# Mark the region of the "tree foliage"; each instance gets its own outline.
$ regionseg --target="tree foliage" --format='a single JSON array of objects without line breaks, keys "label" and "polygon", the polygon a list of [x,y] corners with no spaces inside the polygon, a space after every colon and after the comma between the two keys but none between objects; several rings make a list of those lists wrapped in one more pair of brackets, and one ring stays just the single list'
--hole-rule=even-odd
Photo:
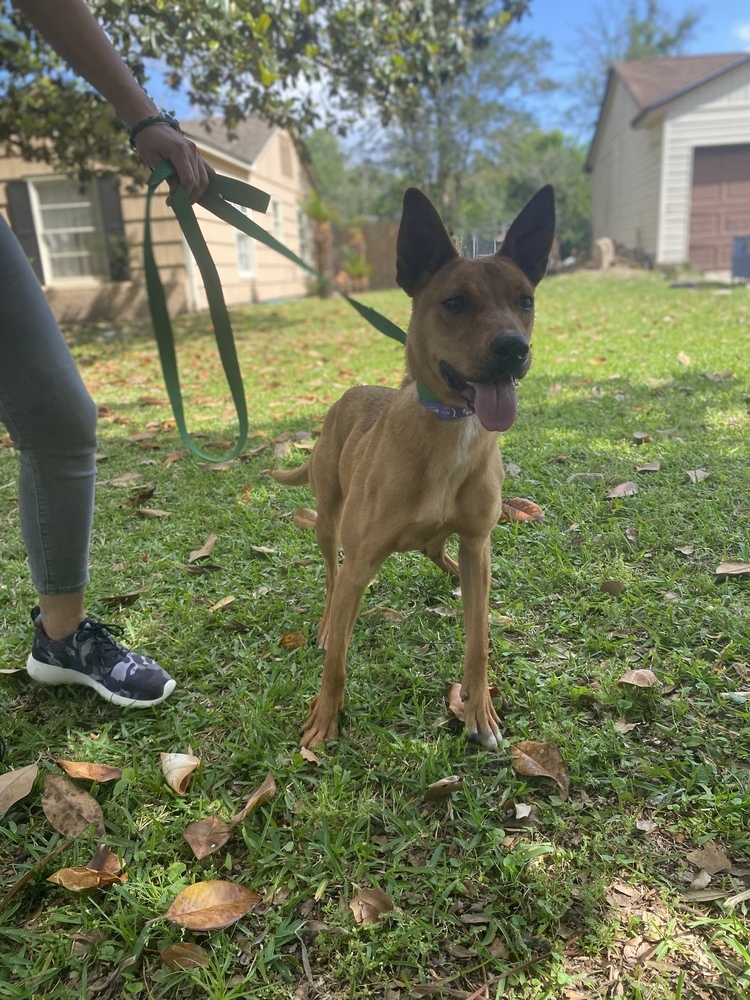
[{"label": "tree foliage", "polygon": [[[316,124],[340,129],[368,103],[384,123],[417,93],[439,87],[465,71],[473,53],[487,46],[496,30],[524,12],[529,0],[239,0],[90,0],[91,8],[138,79],[145,84],[149,59],[167,67],[166,83],[183,92],[203,115],[222,115],[230,126],[253,111],[278,124],[308,128]],[[6,0],[0,0],[0,76],[7,92],[0,113],[0,140],[7,150],[28,158],[46,160],[75,173],[97,161],[115,165],[130,173],[134,168],[111,110],[81,81],[76,78]]]},{"label": "tree foliage", "polygon": [[624,5],[608,0],[608,3],[594,6],[589,24],[579,29],[576,47],[576,65],[581,65],[581,53],[585,53],[584,67],[576,72],[569,89],[576,101],[569,115],[571,123],[581,130],[587,131],[595,127],[609,70],[614,63],[653,57],[679,55],[693,35],[702,15],[699,11],[689,9],[681,16],[677,17],[666,11],[659,0],[630,0]]}]

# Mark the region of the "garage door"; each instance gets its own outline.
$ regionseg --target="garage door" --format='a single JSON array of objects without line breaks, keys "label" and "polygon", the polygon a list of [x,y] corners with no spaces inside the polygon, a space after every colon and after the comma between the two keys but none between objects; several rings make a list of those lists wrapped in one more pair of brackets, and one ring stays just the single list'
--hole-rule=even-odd
[{"label": "garage door", "polygon": [[689,256],[690,264],[701,270],[731,270],[733,236],[750,234],[750,144],[713,147],[695,148],[694,154]]}]

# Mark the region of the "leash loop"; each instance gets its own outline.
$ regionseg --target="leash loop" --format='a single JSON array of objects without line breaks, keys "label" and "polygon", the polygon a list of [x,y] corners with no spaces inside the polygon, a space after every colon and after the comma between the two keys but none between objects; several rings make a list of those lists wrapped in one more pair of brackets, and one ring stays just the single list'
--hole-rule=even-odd
[{"label": "leash loop", "polygon": [[[166,387],[179,433],[187,448],[198,457],[210,461],[228,461],[238,456],[246,444],[248,433],[248,415],[243,383],[230,321],[218,273],[188,198],[181,184],[172,192],[171,203],[181,229],[201,273],[220,357],[237,414],[239,426],[237,441],[229,453],[222,457],[207,455],[196,446],[189,433],[186,424],[172,329],[163,288],[154,256],[151,234],[151,203],[155,189],[177,171],[165,160],[152,172],[148,181],[143,248],[145,277],[151,315]],[[198,203],[214,215],[250,237],[274,250],[312,275],[322,279],[323,275],[228,202],[265,213],[270,201],[270,195],[244,182],[211,172],[208,188]],[[406,344],[406,335],[402,329],[374,309],[344,294],[347,302],[375,329],[402,344]]]}]

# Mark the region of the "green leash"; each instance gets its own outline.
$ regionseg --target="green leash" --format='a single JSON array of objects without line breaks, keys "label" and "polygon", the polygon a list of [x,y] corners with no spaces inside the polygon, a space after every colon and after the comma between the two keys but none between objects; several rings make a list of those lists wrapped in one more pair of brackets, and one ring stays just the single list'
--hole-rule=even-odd
[{"label": "green leash", "polygon": [[[187,429],[171,324],[161,281],[154,257],[150,223],[151,202],[155,189],[176,171],[166,160],[154,170],[149,178],[146,205],[144,243],[144,267],[150,309],[165,382],[178,430],[184,443],[193,454],[208,461],[230,460],[238,456],[246,444],[248,433],[248,418],[245,394],[230,321],[218,273],[184,189],[179,185],[172,196],[172,206],[186,240],[201,273],[207,297],[218,349],[239,422],[238,439],[233,449],[222,458],[205,454],[195,445]],[[270,200],[270,195],[250,185],[212,172],[207,191],[198,203],[214,215],[279,253],[314,276],[323,277],[305,261],[287,248],[256,223],[235,208],[229,201],[265,214]],[[347,302],[378,331],[402,344],[407,343],[404,331],[377,311],[345,295]]]}]

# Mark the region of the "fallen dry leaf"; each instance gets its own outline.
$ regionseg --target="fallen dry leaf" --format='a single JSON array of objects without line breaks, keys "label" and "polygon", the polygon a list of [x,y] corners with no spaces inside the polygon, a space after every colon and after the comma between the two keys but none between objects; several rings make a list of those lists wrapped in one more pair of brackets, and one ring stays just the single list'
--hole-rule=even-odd
[{"label": "fallen dry leaf", "polygon": [[377,888],[365,888],[354,898],[350,901],[349,906],[353,913],[355,922],[362,924],[373,924],[378,922],[383,915],[395,910],[395,904],[390,896]]},{"label": "fallen dry leaf", "polygon": [[213,815],[190,825],[183,830],[183,837],[191,848],[195,856],[199,860],[222,848],[227,843],[234,829],[217,816]]},{"label": "fallen dry leaf", "polygon": [[46,774],[44,780],[44,789],[42,799],[42,807],[46,817],[57,831],[67,837],[76,837],[87,832],[93,827],[98,836],[103,837],[105,832],[102,810],[94,798],[87,792],[77,788],[69,779],[62,775]]},{"label": "fallen dry leaf", "polygon": [[689,366],[692,364],[692,360],[690,356],[685,353],[684,351],[680,351],[677,356],[679,363],[685,366]]},{"label": "fallen dry leaf", "polygon": [[638,487],[636,483],[632,481],[628,481],[615,486],[609,493],[605,494],[605,498],[622,498],[634,495],[638,493]]},{"label": "fallen dry leaf", "polygon": [[140,516],[159,518],[171,517],[171,512],[160,509],[153,509],[142,507],[138,507],[134,512]]},{"label": "fallen dry leaf", "polygon": [[188,559],[188,563],[191,564],[197,562],[210,556],[213,550],[215,544],[218,539],[218,536],[212,532],[200,548],[191,552]]},{"label": "fallen dry leaf", "polygon": [[100,871],[106,871],[112,874],[117,874],[121,872],[122,866],[119,856],[108,847],[102,844],[86,867],[93,870]]},{"label": "fallen dry leaf", "polygon": [[91,762],[78,762],[66,760],[57,760],[56,762],[65,772],[69,777],[87,780],[96,781],[100,783],[118,780],[122,777],[122,768]]},{"label": "fallen dry leaf", "polygon": [[177,971],[209,966],[209,954],[199,945],[184,941],[166,947],[159,952],[160,956],[165,964],[170,968]]},{"label": "fallen dry leaf", "polygon": [[16,770],[11,770],[0,776],[0,816],[4,815],[11,806],[30,793],[38,772],[38,765],[32,764]]},{"label": "fallen dry leaf", "polygon": [[277,788],[273,774],[269,771],[266,777],[261,785],[251,793],[242,809],[230,821],[232,828],[240,822],[252,811],[271,800],[275,795]]},{"label": "fallen dry leaf", "polygon": [[111,872],[92,869],[86,866],[76,866],[76,867],[60,869],[48,877],[46,880],[74,892],[79,892],[104,888],[115,883],[122,883],[127,880],[126,874],[116,874]]},{"label": "fallen dry leaf", "polygon": [[721,563],[714,571],[716,575],[742,575],[750,573],[750,562],[738,561],[726,561]]},{"label": "fallen dry leaf", "polygon": [[241,885],[226,881],[217,880],[196,883],[179,892],[164,916],[170,921],[194,931],[203,932],[225,928],[240,919],[254,906],[260,901],[260,896],[255,892]]},{"label": "fallen dry leaf", "polygon": [[600,590],[610,596],[617,597],[621,595],[624,589],[624,582],[617,580],[605,580],[600,585]]},{"label": "fallen dry leaf", "polygon": [[463,787],[464,779],[458,775],[452,775],[445,778],[440,779],[430,784],[425,791],[424,798],[424,802],[434,801],[448,797]]},{"label": "fallen dry leaf", "polygon": [[304,760],[317,765],[320,764],[320,759],[310,750],[306,747],[300,747],[299,751]]},{"label": "fallen dry leaf", "polygon": [[212,613],[225,607],[232,603],[236,600],[236,597],[231,595],[227,595],[209,607],[209,613]]},{"label": "fallen dry leaf", "polygon": [[500,524],[507,521],[534,521],[538,523],[544,523],[544,514],[541,508],[534,502],[525,498],[510,498],[512,499],[502,501],[502,511],[498,520]]},{"label": "fallen dry leaf", "polygon": [[635,431],[632,436],[635,444],[638,445],[651,441],[651,436],[647,432],[639,431]]},{"label": "fallen dry leaf", "polygon": [[560,788],[565,799],[568,795],[570,780],[568,769],[564,759],[556,745],[551,742],[541,742],[525,741],[511,746],[511,759],[514,770],[521,775],[539,777],[548,777],[554,780]]},{"label": "fallen dry leaf", "polygon": [[697,868],[706,871],[710,876],[731,869],[732,863],[730,859],[722,849],[716,846],[714,842],[709,841],[704,844],[702,848],[691,852],[686,855],[686,859]]},{"label": "fallen dry leaf", "polygon": [[635,670],[628,670],[619,678],[617,682],[619,686],[633,686],[643,688],[647,688],[655,686],[660,683],[654,673],[649,669],[639,669]]},{"label": "fallen dry leaf", "polygon": [[[675,548],[675,551],[686,556],[692,555],[695,550],[693,545],[686,545],[681,547]],[[747,565],[750,566],[750,564]]]},{"label": "fallen dry leaf", "polygon": [[620,718],[614,722],[614,730],[623,735],[630,732],[637,727],[638,723],[630,723],[625,720]]},{"label": "fallen dry leaf", "polygon": [[656,472],[660,471],[661,467],[661,463],[658,461],[654,461],[649,463],[635,467],[636,472],[641,473],[652,472]]},{"label": "fallen dry leaf", "polygon": [[696,878],[691,882],[690,889],[693,890],[702,890],[707,888],[711,881],[711,876],[706,870],[701,870]]},{"label": "fallen dry leaf", "polygon": [[180,795],[185,794],[193,773],[200,763],[200,759],[191,754],[175,753],[167,753],[161,752],[160,757],[163,774],[168,785]]},{"label": "fallen dry leaf", "polygon": [[710,474],[706,469],[698,469],[696,470],[688,470],[686,474],[693,483],[696,484],[705,480]]}]

